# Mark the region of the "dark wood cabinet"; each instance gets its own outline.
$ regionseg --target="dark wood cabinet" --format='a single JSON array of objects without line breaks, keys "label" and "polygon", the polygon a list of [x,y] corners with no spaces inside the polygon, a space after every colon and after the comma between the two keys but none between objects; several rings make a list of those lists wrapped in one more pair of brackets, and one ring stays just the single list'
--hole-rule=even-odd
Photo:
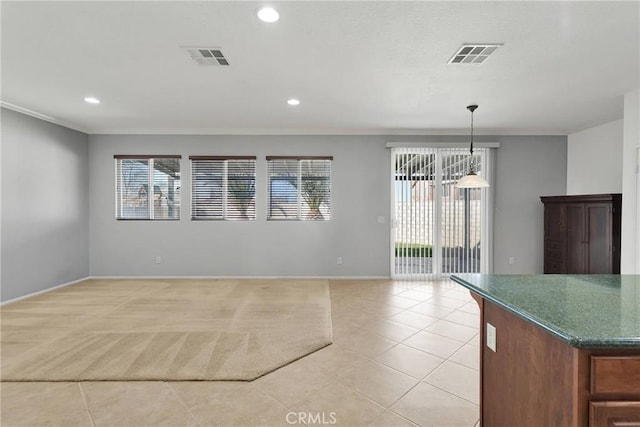
[{"label": "dark wood cabinet", "polygon": [[555,196],[540,197],[544,207],[544,274],[619,274],[620,266],[621,194],[599,194],[597,195]]}]

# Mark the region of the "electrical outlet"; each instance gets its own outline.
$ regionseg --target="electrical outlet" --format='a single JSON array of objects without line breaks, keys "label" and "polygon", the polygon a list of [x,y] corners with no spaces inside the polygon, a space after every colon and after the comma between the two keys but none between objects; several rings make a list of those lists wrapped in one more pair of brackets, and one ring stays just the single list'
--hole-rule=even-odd
[{"label": "electrical outlet", "polygon": [[496,327],[491,324],[487,322],[486,325],[486,344],[492,351],[496,352],[497,336]]},{"label": "electrical outlet", "polygon": [[337,257],[337,263],[338,265],[342,265],[343,263],[343,258],[341,257]]},{"label": "electrical outlet", "polygon": [[379,216],[377,217],[377,221],[380,225],[381,224],[385,223],[385,216]]},{"label": "electrical outlet", "polygon": [[162,261],[160,256],[157,256],[156,259],[156,264],[160,264],[161,262]]},{"label": "electrical outlet", "polygon": [[509,265],[514,265],[515,263],[515,257],[512,256],[508,258],[508,261]]}]

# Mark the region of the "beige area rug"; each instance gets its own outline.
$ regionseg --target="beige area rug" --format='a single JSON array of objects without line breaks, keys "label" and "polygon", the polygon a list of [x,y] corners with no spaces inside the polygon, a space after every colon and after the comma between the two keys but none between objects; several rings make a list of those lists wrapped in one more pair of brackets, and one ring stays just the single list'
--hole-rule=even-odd
[{"label": "beige area rug", "polygon": [[4,306],[1,310],[1,380],[8,381],[185,380],[252,380],[330,344],[332,339],[329,289],[327,280],[90,280]]}]

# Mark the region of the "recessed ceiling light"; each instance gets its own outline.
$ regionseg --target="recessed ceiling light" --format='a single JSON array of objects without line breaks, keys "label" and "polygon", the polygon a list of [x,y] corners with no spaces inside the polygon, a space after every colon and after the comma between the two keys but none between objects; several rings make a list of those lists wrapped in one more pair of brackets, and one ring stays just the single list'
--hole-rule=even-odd
[{"label": "recessed ceiling light", "polygon": [[292,106],[296,106],[300,104],[300,100],[293,98],[288,100],[287,99],[287,104]]},{"label": "recessed ceiling light", "polygon": [[263,7],[256,13],[260,20],[261,20],[268,23],[272,23],[278,21],[279,17],[279,13],[274,9],[270,7]]},{"label": "recessed ceiling light", "polygon": [[86,97],[85,96],[84,101],[91,104],[100,104],[100,100],[94,97]]}]

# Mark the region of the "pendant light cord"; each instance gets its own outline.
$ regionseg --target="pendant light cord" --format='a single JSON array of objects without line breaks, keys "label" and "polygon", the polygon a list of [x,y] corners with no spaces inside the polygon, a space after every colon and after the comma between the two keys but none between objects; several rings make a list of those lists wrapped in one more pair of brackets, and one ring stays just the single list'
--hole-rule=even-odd
[{"label": "pendant light cord", "polygon": [[[477,189],[489,187],[488,182],[481,176],[475,173],[475,160],[473,152],[474,132],[474,112],[478,107],[478,105],[474,104],[467,106],[467,110],[471,112],[471,129],[470,154],[469,159],[464,158],[462,154],[460,156],[460,162],[464,165],[466,164],[462,162],[467,162],[468,168],[468,173],[458,180],[455,186],[465,191],[465,198],[469,197],[469,189]],[[478,157],[480,162],[481,160],[482,155]],[[484,154],[484,151],[480,154]]]},{"label": "pendant light cord", "polygon": [[467,106],[467,108],[471,113],[471,130],[470,153],[470,173],[475,173],[475,169],[473,153],[474,128],[474,111],[479,107],[476,105],[471,105]]},{"label": "pendant light cord", "polygon": [[473,148],[474,132],[473,134],[474,127],[473,123],[474,123],[473,119],[474,113],[473,115],[473,111],[471,111],[471,136],[470,149],[470,153],[472,157],[473,155]]}]

